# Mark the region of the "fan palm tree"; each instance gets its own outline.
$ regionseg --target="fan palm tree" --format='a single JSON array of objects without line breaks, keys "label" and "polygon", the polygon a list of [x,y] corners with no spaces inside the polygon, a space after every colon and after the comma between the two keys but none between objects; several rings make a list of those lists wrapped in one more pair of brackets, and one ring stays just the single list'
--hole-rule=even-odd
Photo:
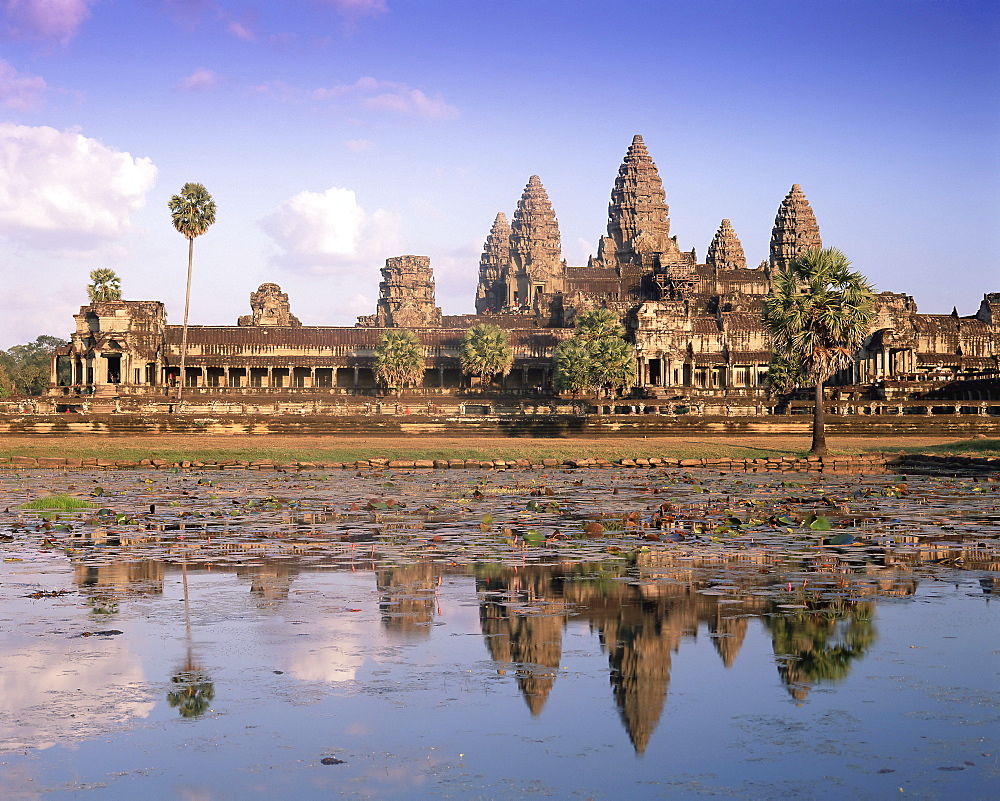
[{"label": "fan palm tree", "polygon": [[616,313],[608,309],[596,309],[579,315],[576,322],[575,336],[585,340],[590,341],[611,337],[616,338],[622,338],[625,334],[625,329]]},{"label": "fan palm tree", "polygon": [[606,388],[612,393],[634,385],[636,376],[635,358],[633,350],[627,342],[619,337],[607,336],[588,343],[590,358],[591,384],[596,387]]},{"label": "fan palm tree", "polygon": [[375,375],[377,380],[387,388],[395,388],[398,395],[400,389],[407,384],[416,383],[422,379],[425,367],[425,360],[422,343],[413,331],[402,329],[389,329],[384,335],[376,347],[375,354]]},{"label": "fan palm tree", "polygon": [[607,389],[612,393],[635,383],[635,365],[631,347],[624,339],[625,329],[618,315],[609,309],[596,309],[579,315],[576,322],[576,329],[572,338],[563,342],[557,347],[553,359],[556,388],[577,392],[583,389]]},{"label": "fan palm tree", "polygon": [[876,312],[874,290],[860,273],[849,269],[850,261],[836,248],[807,250],[772,277],[772,293],[765,299],[763,321],[776,356],[800,367],[804,380],[816,384],[811,453],[823,455],[826,451],[823,383],[839,370],[847,368],[854,362],[855,354],[868,333]]},{"label": "fan palm tree", "polygon": [[562,342],[556,347],[553,358],[554,382],[556,389],[571,391],[574,395],[589,388],[591,384],[591,362],[590,353],[586,343],[575,336]]},{"label": "fan palm tree", "polygon": [[121,299],[121,282],[119,277],[113,270],[106,268],[99,268],[90,272],[91,283],[87,288],[88,296],[91,303],[107,301],[116,301]]},{"label": "fan palm tree", "polygon": [[481,324],[470,327],[464,335],[460,345],[460,361],[465,375],[479,375],[481,387],[488,385],[495,375],[506,376],[512,367],[514,354],[508,333],[499,327],[491,324]]},{"label": "fan palm tree", "polygon": [[805,381],[799,364],[780,356],[774,355],[771,360],[764,378],[764,382],[770,395],[779,395],[789,393]]},{"label": "fan palm tree", "polygon": [[215,221],[216,215],[216,205],[203,185],[196,183],[186,183],[179,194],[172,196],[168,203],[172,222],[176,230],[188,240],[188,265],[181,348],[180,369],[177,397],[180,401],[185,377],[185,368],[187,349],[188,325],[193,257],[193,243],[195,238],[204,234]]}]

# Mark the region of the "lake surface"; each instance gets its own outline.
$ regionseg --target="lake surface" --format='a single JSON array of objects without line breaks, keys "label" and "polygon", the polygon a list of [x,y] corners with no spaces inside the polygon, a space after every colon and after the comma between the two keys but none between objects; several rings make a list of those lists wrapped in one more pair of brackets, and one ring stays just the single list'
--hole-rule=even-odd
[{"label": "lake surface", "polygon": [[[995,483],[976,476],[801,476],[616,469],[505,473],[450,471],[313,475],[134,472],[3,475],[0,484],[0,762],[3,799],[77,797],[158,799],[643,797],[994,798],[1000,778],[1000,496]],[[20,504],[50,492],[91,500],[94,508],[56,515],[20,510]]]}]

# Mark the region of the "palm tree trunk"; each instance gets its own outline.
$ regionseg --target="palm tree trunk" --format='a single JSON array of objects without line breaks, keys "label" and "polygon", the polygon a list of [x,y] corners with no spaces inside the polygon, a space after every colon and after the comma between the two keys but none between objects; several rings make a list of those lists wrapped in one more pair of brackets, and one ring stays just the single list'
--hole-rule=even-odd
[{"label": "palm tree trunk", "polygon": [[189,247],[186,290],[182,334],[180,365],[180,374],[178,382],[177,399],[179,404],[181,400],[185,378],[185,369],[187,349],[189,309],[190,301],[193,258],[193,238],[189,238]]},{"label": "palm tree trunk", "polygon": [[815,390],[814,413],[813,420],[811,453],[815,455],[825,455],[827,451],[825,436],[825,410],[823,381],[821,380],[816,383]]}]

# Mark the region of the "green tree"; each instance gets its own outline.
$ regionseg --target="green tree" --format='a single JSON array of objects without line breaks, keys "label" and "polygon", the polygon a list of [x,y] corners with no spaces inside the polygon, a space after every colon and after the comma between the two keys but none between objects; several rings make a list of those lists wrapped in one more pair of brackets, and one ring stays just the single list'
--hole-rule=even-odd
[{"label": "green tree", "polygon": [[773,355],[764,378],[764,382],[770,394],[774,395],[787,394],[805,382],[801,367],[798,363],[777,355]]},{"label": "green tree", "polygon": [[588,343],[591,362],[590,369],[592,386],[606,388],[611,392],[622,391],[629,387],[634,386],[636,377],[635,360],[632,347],[624,339],[613,337],[604,337]]},{"label": "green tree", "polygon": [[826,454],[823,383],[840,370],[850,366],[875,316],[875,295],[871,286],[860,273],[849,269],[850,261],[836,248],[808,250],[792,261],[788,268],[777,272],[772,278],[772,291],[764,303],[763,321],[776,356],[800,367],[806,381],[815,385],[815,401],[811,453]]},{"label": "green tree", "polygon": [[512,367],[514,356],[509,334],[498,326],[487,324],[479,324],[468,329],[462,339],[460,346],[460,359],[463,372],[467,375],[479,375],[481,387],[488,385],[496,375],[506,376]]},{"label": "green tree", "polygon": [[589,389],[598,390],[605,388],[611,393],[635,385],[635,364],[631,346],[623,339],[625,329],[617,315],[612,310],[598,309],[578,315],[574,336],[557,347],[553,357],[554,379],[557,389],[577,392]]},{"label": "green tree", "polygon": [[196,183],[186,183],[179,194],[172,196],[168,202],[172,223],[177,231],[188,240],[188,263],[180,363],[180,377],[177,396],[180,401],[185,378],[185,367],[187,351],[188,325],[193,259],[193,243],[195,238],[204,234],[215,221],[216,215],[216,205],[203,185]]},{"label": "green tree", "polygon": [[575,334],[578,338],[588,341],[593,341],[608,338],[622,338],[625,334],[625,329],[616,313],[607,309],[597,309],[580,314],[577,318]]},{"label": "green tree", "polygon": [[590,388],[591,376],[590,369],[591,363],[589,349],[586,342],[574,337],[561,342],[556,348],[553,356],[554,384],[556,389],[562,391],[570,391],[575,395]]},{"label": "green tree", "polygon": [[52,354],[56,349],[67,346],[68,341],[49,335],[41,335],[34,342],[11,347],[6,351],[0,351],[0,396],[17,395],[41,395],[47,390],[50,380],[50,367]]},{"label": "green tree", "polygon": [[116,301],[121,300],[121,282],[119,277],[113,270],[106,268],[99,268],[90,272],[91,283],[87,288],[88,296],[91,303],[107,301]]},{"label": "green tree", "polygon": [[375,350],[375,378],[388,389],[396,389],[398,393],[405,385],[418,383],[423,377],[425,366],[425,359],[422,343],[413,331],[402,329],[391,329],[386,331]]}]

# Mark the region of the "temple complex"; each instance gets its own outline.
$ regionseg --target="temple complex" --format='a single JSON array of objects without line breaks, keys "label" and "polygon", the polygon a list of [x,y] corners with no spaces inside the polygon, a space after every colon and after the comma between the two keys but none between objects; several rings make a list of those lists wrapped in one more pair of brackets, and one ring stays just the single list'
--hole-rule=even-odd
[{"label": "temple complex", "polygon": [[[632,396],[654,402],[713,403],[731,413],[759,413],[771,353],[760,315],[773,275],[806,250],[823,246],[817,219],[801,187],[795,183],[778,206],[770,239],[769,259],[748,268],[743,246],[729,219],[723,218],[702,262],[672,234],[663,182],[641,136],[633,137],[611,191],[606,231],[586,265],[571,266],[562,257],[558,219],[539,176],[531,175],[510,217],[498,210],[484,242],[472,315],[444,315],[436,303],[433,271],[428,256],[404,255],[386,259],[375,312],[351,327],[303,326],[292,312],[290,299],[275,283],[264,283],[250,294],[251,314],[240,317],[235,326],[190,326],[184,377],[180,375],[181,326],[168,324],[162,302],[113,300],[81,307],[70,345],[53,357],[51,398],[128,398],[154,405],[182,381],[188,399],[275,396],[335,404],[338,396],[378,394],[373,368],[375,347],[388,328],[415,330],[425,348],[426,370],[417,394],[452,395],[469,385],[459,363],[459,344],[466,329],[484,321],[509,331],[515,354],[514,368],[496,389],[512,395],[552,395],[551,356],[557,344],[571,335],[578,314],[598,308],[612,309],[623,320],[635,354],[638,378]],[[908,393],[908,398],[938,391],[944,381],[996,377],[1000,355],[1000,292],[988,293],[973,315],[920,313],[909,295],[883,291],[878,297],[878,315],[853,367],[833,380],[859,398]]]}]

